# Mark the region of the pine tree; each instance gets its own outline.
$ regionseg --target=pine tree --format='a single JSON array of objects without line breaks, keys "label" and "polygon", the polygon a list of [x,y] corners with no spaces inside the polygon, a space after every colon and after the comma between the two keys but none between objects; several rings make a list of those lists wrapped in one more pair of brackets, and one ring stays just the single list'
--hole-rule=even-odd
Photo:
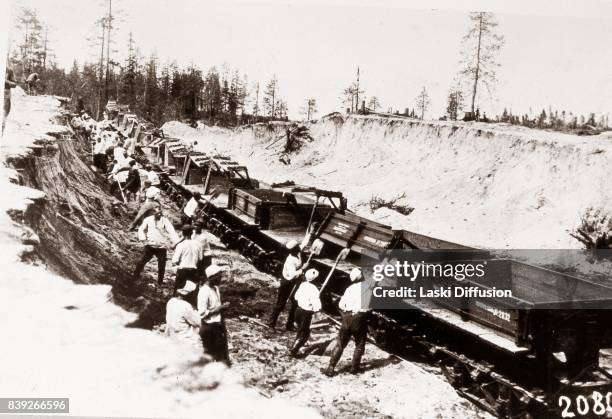
[{"label": "pine tree", "polygon": [[377,111],[377,109],[381,108],[381,105],[379,99],[375,96],[373,96],[369,99],[368,104],[368,108],[375,112]]},{"label": "pine tree", "polygon": [[477,94],[480,84],[484,84],[490,92],[492,86],[496,81],[496,69],[499,65],[496,60],[496,56],[498,52],[504,44],[504,40],[503,36],[496,34],[495,29],[498,25],[492,13],[479,12],[477,13],[471,13],[469,18],[471,26],[468,32],[463,39],[464,48],[462,52],[462,59],[460,63],[462,67],[460,74],[470,82],[471,86],[471,113],[475,114]]},{"label": "pine tree", "polygon": [[430,103],[429,95],[428,95],[426,87],[423,87],[416,99],[416,108],[419,110],[420,114],[420,120],[424,119],[425,112],[426,112],[429,107]]},{"label": "pine tree", "polygon": [[454,88],[450,90],[447,101],[447,115],[450,120],[457,120],[459,115],[459,111],[463,108],[463,95],[460,89]]},{"label": "pine tree", "polygon": [[263,102],[265,108],[268,116],[275,118],[278,114],[278,81],[276,75],[275,74],[271,80],[268,83],[265,88]]}]

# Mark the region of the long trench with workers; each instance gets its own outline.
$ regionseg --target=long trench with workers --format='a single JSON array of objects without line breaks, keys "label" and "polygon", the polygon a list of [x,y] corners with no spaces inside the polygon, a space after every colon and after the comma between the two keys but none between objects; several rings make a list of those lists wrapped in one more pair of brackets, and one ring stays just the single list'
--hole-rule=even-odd
[{"label": "long trench with workers", "polygon": [[[125,227],[130,231],[135,231],[142,246],[141,258],[133,270],[133,281],[139,278],[146,264],[155,258],[157,263],[157,281],[159,286],[172,281],[166,273],[166,265],[169,258],[176,269],[173,286],[173,293],[166,306],[166,335],[183,339],[201,347],[207,359],[231,365],[228,347],[228,336],[224,321],[224,312],[228,307],[221,296],[219,286],[229,268],[213,260],[210,244],[214,237],[198,219],[204,206],[198,193],[181,208],[181,224],[176,226],[164,215],[160,202],[160,177],[150,165],[141,166],[135,159],[137,140],[120,131],[111,122],[117,109],[107,108],[102,121],[96,121],[83,111],[71,119],[71,126],[87,136],[91,142],[94,169],[106,178],[110,192],[121,201],[136,203],[138,210],[131,224]],[[288,332],[295,332],[295,338],[287,353],[296,359],[302,356],[301,350],[309,340],[313,315],[322,309],[320,290],[313,282],[320,274],[317,270],[308,266],[310,253],[316,252],[316,244],[308,234],[301,243],[291,240],[286,243],[288,254],[284,263],[276,300],[269,317],[268,326],[274,331],[280,313],[288,306],[287,322],[283,328]],[[346,346],[352,338],[355,344],[350,373],[359,373],[367,337],[369,310],[362,308],[362,272],[356,267],[350,274],[351,283],[338,303],[342,319],[327,368],[320,371],[327,376],[332,376]]]}]

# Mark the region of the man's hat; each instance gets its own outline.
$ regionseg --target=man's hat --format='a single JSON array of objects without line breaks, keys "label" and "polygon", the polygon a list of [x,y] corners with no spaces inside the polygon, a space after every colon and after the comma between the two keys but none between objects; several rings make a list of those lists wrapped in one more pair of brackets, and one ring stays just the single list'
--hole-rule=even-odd
[{"label": "man's hat", "polygon": [[286,244],[286,248],[290,250],[291,250],[297,247],[298,246],[298,242],[296,240],[290,239]]},{"label": "man's hat", "polygon": [[206,277],[209,279],[217,275],[225,270],[225,269],[220,266],[214,264],[209,266],[205,269],[205,271]]},{"label": "man's hat", "polygon": [[350,278],[351,282],[355,282],[361,279],[362,277],[362,271],[358,268],[353,268],[351,272],[350,273]]},{"label": "man's hat", "polygon": [[191,281],[187,281],[184,286],[183,288],[177,290],[177,294],[178,293],[182,295],[187,295],[191,293],[196,290],[196,285],[195,283]]},{"label": "man's hat", "polygon": [[145,194],[145,197],[151,199],[157,198],[159,194],[159,191],[151,188],[148,188]]},{"label": "man's hat", "polygon": [[308,270],[307,270],[305,274],[305,279],[310,282],[316,279],[319,275],[319,271],[313,268],[312,268]]}]

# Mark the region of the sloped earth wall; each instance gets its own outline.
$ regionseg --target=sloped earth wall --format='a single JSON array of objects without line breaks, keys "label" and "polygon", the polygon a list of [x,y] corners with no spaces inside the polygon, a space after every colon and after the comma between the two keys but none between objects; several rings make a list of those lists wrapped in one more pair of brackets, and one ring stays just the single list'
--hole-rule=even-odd
[{"label": "sloped earth wall", "polygon": [[[131,273],[141,249],[133,232],[124,231],[131,220],[130,210],[114,205],[117,200],[106,191],[106,185],[88,166],[90,156],[86,142],[67,131],[51,133],[55,141],[38,141],[31,153],[10,157],[8,164],[19,171],[17,183],[44,191],[45,196],[36,198],[25,210],[10,211],[13,219],[28,226],[22,258],[33,264],[43,263],[52,271],[81,284],[91,284],[91,293],[97,295],[96,302],[79,302],[67,288],[53,292],[41,287],[36,297],[28,293],[21,296],[25,303],[40,306],[44,299],[65,301],[62,313],[74,313],[71,318],[49,314],[43,325],[47,332],[42,341],[47,342],[54,330],[78,328],[79,344],[68,348],[61,345],[62,361],[57,359],[58,350],[48,353],[59,366],[66,368],[71,380],[83,373],[106,378],[110,382],[118,378],[109,370],[91,371],[93,366],[103,367],[107,362],[83,356],[84,350],[93,357],[116,358],[116,367],[125,370],[124,385],[143,389],[134,400],[140,404],[96,408],[96,414],[143,416],[142,413],[188,416],[207,414],[239,412],[241,417],[258,412],[266,405],[269,417],[292,415],[307,418],[317,413],[288,405],[311,406],[324,416],[411,417],[483,417],[474,406],[461,398],[439,375],[439,371],[425,364],[402,362],[369,345],[364,360],[365,372],[358,376],[342,373],[330,380],[318,371],[329,361],[327,356],[313,356],[297,361],[287,355],[286,350],[294,336],[290,333],[274,334],[246,319],[244,315],[264,321],[274,297],[275,278],[257,271],[241,256],[217,246],[213,250],[216,258],[231,266],[231,276],[222,288],[224,299],[232,304],[227,321],[234,367],[228,372],[192,362],[190,355],[178,347],[172,352],[157,334],[126,334],[124,325],[152,328],[163,321],[164,307],[172,288],[171,281],[160,289],[154,285],[156,264],[150,262],[139,283],[132,283]],[[116,306],[107,303],[104,287],[96,284],[112,285],[112,299],[122,307],[141,314],[133,317],[115,313]],[[152,375],[148,359],[139,352],[160,355],[166,350],[167,364],[158,367]],[[242,395],[241,380],[265,396],[258,399]],[[46,364],[38,369],[37,382],[52,381]],[[313,332],[313,340],[328,339],[333,330],[323,328]],[[162,204],[166,213],[177,222],[176,209],[171,202],[165,200]],[[81,385],[74,395],[89,392],[94,385]],[[86,319],[95,315],[95,324],[76,322],[75,317]],[[117,341],[109,347],[102,341],[105,333]],[[116,323],[112,331],[100,323],[109,319]],[[135,364],[142,369],[141,373],[127,377]],[[81,400],[81,412],[92,414],[91,405],[85,406]],[[346,369],[351,355],[347,354],[339,366]],[[176,406],[163,405],[168,396],[174,398]],[[64,330],[60,342],[73,342]],[[157,384],[163,385],[168,393],[158,393]],[[119,385],[116,397],[127,397]],[[15,351],[32,352],[27,348],[15,346]],[[220,382],[225,383],[215,392],[203,391],[219,386]],[[76,388],[69,380],[61,388]],[[11,377],[11,366],[2,369]],[[21,321],[19,329],[29,328]],[[236,405],[226,406],[230,399]]]},{"label": "sloped earth wall", "polygon": [[[156,295],[147,284],[149,277],[145,274],[137,284],[132,281],[131,274],[138,258],[140,248],[135,241],[134,233],[127,232],[125,226],[129,224],[131,215],[107,190],[107,184],[87,166],[88,150],[84,139],[67,130],[54,143],[41,146],[28,155],[11,159],[10,164],[19,170],[22,183],[26,186],[43,191],[46,196],[27,208],[23,216],[25,223],[33,229],[39,237],[40,245],[35,247],[38,255],[52,271],[82,284],[108,284],[113,286],[113,299],[126,309],[144,308],[143,301],[148,308],[146,327],[152,327],[154,322],[162,322],[164,313],[163,295]],[[145,302],[142,298],[137,301],[139,296],[145,296]]]}]

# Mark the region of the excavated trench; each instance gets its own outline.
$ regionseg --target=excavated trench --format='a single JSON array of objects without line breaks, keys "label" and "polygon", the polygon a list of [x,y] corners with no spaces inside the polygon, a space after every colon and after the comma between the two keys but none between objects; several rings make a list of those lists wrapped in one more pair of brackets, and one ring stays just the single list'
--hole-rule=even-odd
[{"label": "excavated trench", "polygon": [[[139,318],[128,326],[150,329],[164,321],[166,304],[172,289],[172,273],[169,265],[166,270],[167,283],[161,288],[156,283],[156,260],[149,262],[139,281],[132,280],[132,272],[141,254],[142,246],[137,240],[134,232],[126,231],[137,209],[135,202],[124,205],[108,191],[108,185],[100,174],[95,173],[89,166],[91,159],[90,146],[85,138],[67,127],[65,132],[53,133],[54,141],[39,142],[28,155],[9,159],[8,164],[20,172],[20,184],[44,191],[45,197],[38,200],[23,213],[13,215],[35,232],[39,240],[34,253],[26,256],[31,260],[42,260],[51,271],[82,284],[107,284],[112,286],[111,300],[124,308],[139,313]],[[234,276],[246,276],[250,279],[245,282],[233,282],[231,286],[222,287],[226,300],[236,303],[227,313],[228,317],[243,315],[262,317],[269,309],[269,303],[273,298],[274,290],[269,280],[263,278],[264,274],[254,273],[250,266],[239,264],[233,272]],[[162,207],[166,216],[177,226],[180,219],[177,205],[162,195]],[[222,249],[217,256],[230,264],[237,255]],[[60,124],[67,125],[67,121],[58,118]]]},{"label": "excavated trench", "polygon": [[[89,166],[91,150],[87,140],[66,127],[65,132],[49,133],[56,140],[38,143],[28,155],[10,159],[8,163],[20,173],[19,183],[45,192],[45,197],[34,201],[23,213],[15,212],[12,217],[30,227],[38,237],[27,259],[36,263],[42,261],[51,270],[78,283],[89,284],[108,284],[112,286],[111,300],[125,309],[139,313],[138,319],[126,326],[152,328],[164,321],[165,305],[172,291],[172,279],[159,288],[156,283],[156,262],[149,263],[139,281],[133,282],[131,274],[142,249],[133,232],[128,232],[127,228],[136,209],[135,205],[124,206],[110,193],[102,176],[93,172]],[[327,356],[313,356],[297,361],[285,354],[293,334],[274,334],[251,320],[266,316],[274,297],[274,278],[257,270],[243,257],[220,246],[212,249],[218,262],[230,265],[230,278],[222,286],[223,298],[232,305],[227,314],[231,357],[236,361],[234,368],[244,379],[246,383],[268,397],[281,394],[293,402],[314,407],[326,417],[359,416],[380,417],[399,416],[414,410],[425,416],[447,415],[480,418],[480,413],[472,405],[458,398],[449,386],[416,365],[400,363],[388,354],[370,346],[364,358],[365,373],[360,377],[342,373],[330,381],[322,376],[318,370],[327,363]],[[417,398],[407,397],[396,389],[397,378],[407,381],[416,379],[430,389]],[[179,221],[178,207],[166,197],[162,197],[163,212],[175,223]],[[313,331],[312,340],[328,339],[333,330],[321,329]],[[165,278],[171,278],[172,272],[167,268]],[[60,118],[59,123],[67,126],[67,121]]]},{"label": "excavated trench", "polygon": [[[108,187],[100,175],[93,172],[88,165],[90,158],[89,145],[85,139],[77,135],[67,127],[65,132],[48,133],[56,138],[54,142],[38,143],[28,155],[12,158],[7,163],[19,172],[21,184],[43,191],[46,197],[37,200],[22,214],[13,214],[13,218],[18,217],[38,235],[39,243],[35,248],[35,256],[29,254],[29,258],[37,257],[44,262],[51,271],[83,284],[108,284],[112,286],[112,300],[124,308],[143,312],[136,324],[147,328],[163,319],[163,295],[159,295],[147,284],[149,277],[145,275],[135,284],[131,279],[131,272],[139,256],[139,247],[133,234],[125,230],[131,219],[131,212],[119,203],[115,197],[108,192]],[[65,125],[66,121],[58,120]]]}]

